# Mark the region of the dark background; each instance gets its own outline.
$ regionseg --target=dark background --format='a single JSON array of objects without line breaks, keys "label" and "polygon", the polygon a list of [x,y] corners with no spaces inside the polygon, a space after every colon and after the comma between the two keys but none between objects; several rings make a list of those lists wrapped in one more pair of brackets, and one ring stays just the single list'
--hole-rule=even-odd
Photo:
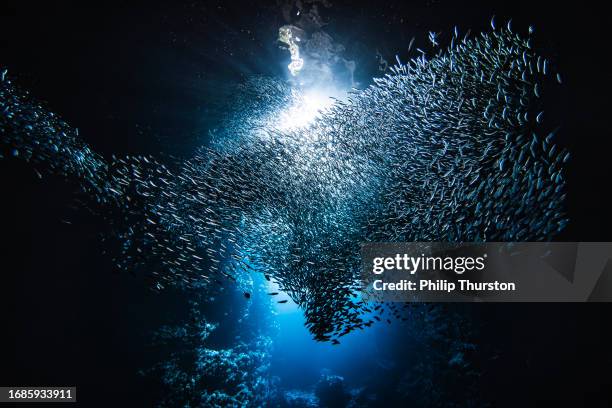
[{"label": "dark background", "polygon": [[[283,76],[289,55],[276,47],[277,28],[285,23],[276,2],[200,2],[82,3],[57,2],[41,5],[29,1],[3,2],[0,6],[0,65],[7,67],[17,83],[78,129],[83,138],[104,155],[160,152],[185,157],[207,138],[207,132],[219,125],[223,107],[220,101],[229,85],[252,74]],[[115,406],[118,397],[135,406],[152,406],[158,388],[138,375],[137,371],[151,362],[143,349],[147,332],[183,312],[179,297],[170,291],[161,295],[150,292],[142,278],[116,273],[97,236],[105,228],[97,217],[69,209],[74,203],[71,186],[54,177],[39,180],[29,166],[12,159],[0,161],[0,197],[3,205],[0,280],[0,321],[6,345],[0,353],[0,385],[77,385],[82,406]],[[325,30],[346,47],[346,55],[358,63],[357,78],[364,86],[376,71],[376,50],[392,62],[396,53],[405,61],[409,40],[416,35],[415,45],[426,49],[427,31],[438,31],[447,36],[456,24],[461,32],[487,30],[492,14],[500,25],[512,16],[514,31],[526,32],[529,23],[536,27],[536,47],[552,57],[564,77],[564,87],[547,102],[547,120],[560,125],[560,139],[572,149],[573,157],[568,169],[568,212],[571,222],[561,240],[610,241],[612,237],[608,193],[610,185],[608,87],[609,68],[608,13],[595,5],[557,2],[480,2],[464,1],[368,2],[338,1],[321,13],[330,21]],[[498,405],[610,406],[612,385],[612,339],[609,328],[611,307],[603,304],[499,305],[475,305],[473,311],[485,327],[482,341],[500,348],[500,358],[485,368],[481,390]]]}]

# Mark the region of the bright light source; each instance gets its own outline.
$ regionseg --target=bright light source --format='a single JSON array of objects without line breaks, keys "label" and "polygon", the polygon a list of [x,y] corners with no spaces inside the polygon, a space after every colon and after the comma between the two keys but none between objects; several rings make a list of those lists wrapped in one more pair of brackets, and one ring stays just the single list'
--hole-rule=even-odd
[{"label": "bright light source", "polygon": [[314,121],[318,117],[319,113],[332,105],[334,100],[329,96],[320,91],[308,91],[298,96],[295,100],[294,104],[280,114],[278,124],[278,128],[282,130],[287,130],[294,129],[306,126]]}]

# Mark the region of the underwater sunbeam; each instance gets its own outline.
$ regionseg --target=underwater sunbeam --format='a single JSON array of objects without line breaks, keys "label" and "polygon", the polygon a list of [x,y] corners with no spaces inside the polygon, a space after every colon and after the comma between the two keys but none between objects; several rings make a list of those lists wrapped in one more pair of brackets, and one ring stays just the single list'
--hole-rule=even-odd
[{"label": "underwater sunbeam", "polygon": [[300,128],[310,124],[324,111],[334,103],[333,95],[340,93],[338,91],[334,91],[318,89],[304,91],[304,92],[292,101],[292,104],[285,110],[280,112],[278,119],[277,129],[286,131]]}]

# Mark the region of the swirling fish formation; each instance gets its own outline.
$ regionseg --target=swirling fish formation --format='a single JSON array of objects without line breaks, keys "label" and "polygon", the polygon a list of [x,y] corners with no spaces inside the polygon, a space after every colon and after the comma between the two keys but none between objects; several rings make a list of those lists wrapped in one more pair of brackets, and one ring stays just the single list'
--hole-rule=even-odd
[{"label": "swirling fish formation", "polygon": [[562,209],[565,197],[564,165],[570,156],[543,127],[542,95],[546,88],[561,82],[548,60],[536,54],[531,45],[531,29],[526,39],[512,32],[509,26],[471,38],[459,38],[456,29],[449,46],[429,59],[424,55],[403,64],[398,61],[390,73],[323,112],[311,125],[284,130],[267,119],[266,112],[274,112],[302,96],[280,81],[253,79],[248,100],[254,110],[245,109],[211,146],[199,149],[192,158],[172,167],[145,156],[104,160],[80,141],[77,132],[17,88],[3,74],[0,92],[0,129],[7,152],[31,161],[38,167],[79,181],[80,188],[98,203],[112,209],[108,219],[121,220],[123,245],[117,260],[118,267],[131,270],[141,265],[152,274],[158,289],[170,284],[195,285],[259,272],[275,282],[304,310],[307,325],[317,340],[332,340],[382,319],[375,313],[386,309],[397,318],[400,314],[396,307],[374,309],[359,296],[359,243],[371,241],[498,241],[551,240],[568,222]]}]

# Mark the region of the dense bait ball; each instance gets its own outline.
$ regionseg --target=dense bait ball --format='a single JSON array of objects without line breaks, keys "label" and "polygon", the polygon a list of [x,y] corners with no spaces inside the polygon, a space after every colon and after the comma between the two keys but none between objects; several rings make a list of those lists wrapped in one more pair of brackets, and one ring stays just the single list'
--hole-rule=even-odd
[{"label": "dense bait ball", "polygon": [[393,306],[374,309],[359,298],[359,247],[365,241],[532,241],[549,240],[565,227],[563,167],[570,154],[555,143],[553,134],[543,132],[542,93],[560,79],[547,60],[535,54],[529,42],[505,28],[470,39],[453,36],[450,47],[428,60],[423,56],[393,67],[390,73],[366,89],[352,93],[347,101],[336,103],[310,125],[287,130],[274,121],[272,115],[303,96],[283,83],[268,79],[253,79],[245,87],[242,100],[236,100],[238,115],[210,147],[198,150],[191,159],[168,168],[151,157],[130,157],[105,160],[93,153],[70,127],[13,86],[4,74],[0,89],[0,129],[4,146],[38,167],[76,179],[83,190],[109,210],[109,220],[123,219],[122,246],[116,265],[130,270],[142,265],[153,274],[157,288],[172,284],[197,285],[226,278],[241,281],[249,272],[264,273],[304,309],[308,327],[318,340],[330,340],[382,319],[377,313],[385,309],[396,318],[402,314]]}]

